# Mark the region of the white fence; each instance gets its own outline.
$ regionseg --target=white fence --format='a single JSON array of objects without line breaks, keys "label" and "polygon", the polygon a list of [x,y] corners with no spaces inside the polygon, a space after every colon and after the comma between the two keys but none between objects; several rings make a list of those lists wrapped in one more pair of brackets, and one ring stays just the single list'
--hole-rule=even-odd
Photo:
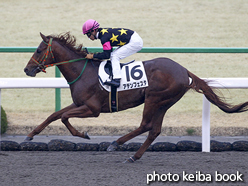
[{"label": "white fence", "polygon": [[[205,152],[210,152],[210,102],[205,98],[207,97],[203,96],[203,100],[202,119],[202,151]],[[209,85],[217,88],[232,89],[243,89],[248,88],[248,78],[210,78],[206,79],[206,78],[203,80],[208,80],[213,81],[209,83]]]},{"label": "white fence", "polygon": [[[8,89],[29,88],[69,88],[68,84],[64,78],[0,78],[0,108],[1,106],[1,89]],[[202,123],[202,151],[205,152],[210,152],[210,102],[203,95]],[[204,78],[204,80],[209,80],[213,81],[209,83],[209,85],[217,88],[234,89],[243,89],[248,88],[248,78],[207,78],[209,79]],[[1,119],[0,121],[0,130],[1,128]],[[1,117],[1,111],[0,113],[0,119]]]}]

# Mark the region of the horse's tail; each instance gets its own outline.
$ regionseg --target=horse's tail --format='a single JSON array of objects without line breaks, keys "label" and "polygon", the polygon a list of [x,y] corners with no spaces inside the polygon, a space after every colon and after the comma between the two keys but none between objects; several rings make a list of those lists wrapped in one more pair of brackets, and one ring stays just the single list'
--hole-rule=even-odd
[{"label": "horse's tail", "polygon": [[189,88],[195,90],[196,92],[204,94],[207,99],[213,104],[220,108],[223,111],[227,113],[237,113],[244,112],[248,110],[248,102],[243,103],[238,105],[233,105],[226,103],[224,97],[221,97],[216,94],[210,86],[208,86],[207,82],[206,82],[198,77],[192,73],[188,71],[188,74],[189,76],[192,80],[191,85],[190,83]]}]

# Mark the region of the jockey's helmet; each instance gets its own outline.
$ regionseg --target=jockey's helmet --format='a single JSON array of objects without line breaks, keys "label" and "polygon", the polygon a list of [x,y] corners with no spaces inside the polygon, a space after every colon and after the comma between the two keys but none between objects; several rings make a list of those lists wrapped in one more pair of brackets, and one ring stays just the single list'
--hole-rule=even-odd
[{"label": "jockey's helmet", "polygon": [[87,20],[85,23],[84,23],[82,28],[83,34],[87,34],[89,32],[98,28],[99,28],[100,24],[96,21],[92,19]]}]

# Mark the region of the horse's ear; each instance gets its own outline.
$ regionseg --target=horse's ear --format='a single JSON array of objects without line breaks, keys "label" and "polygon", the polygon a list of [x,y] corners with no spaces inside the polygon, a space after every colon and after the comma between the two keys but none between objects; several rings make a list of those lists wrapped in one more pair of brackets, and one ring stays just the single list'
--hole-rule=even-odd
[{"label": "horse's ear", "polygon": [[49,41],[49,39],[44,35],[40,32],[40,35],[44,42],[45,41],[47,44]]}]

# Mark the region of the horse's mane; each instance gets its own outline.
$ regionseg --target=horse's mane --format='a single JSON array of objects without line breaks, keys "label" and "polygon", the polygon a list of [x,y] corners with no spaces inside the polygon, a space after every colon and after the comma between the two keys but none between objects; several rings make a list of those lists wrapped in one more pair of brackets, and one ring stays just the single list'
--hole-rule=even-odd
[{"label": "horse's mane", "polygon": [[56,41],[70,49],[72,51],[84,57],[87,55],[86,49],[85,51],[83,48],[83,44],[77,45],[76,44],[76,37],[71,35],[70,32],[65,32],[67,33],[62,33],[58,35],[52,35],[48,36],[48,38],[52,38],[51,37]]}]

